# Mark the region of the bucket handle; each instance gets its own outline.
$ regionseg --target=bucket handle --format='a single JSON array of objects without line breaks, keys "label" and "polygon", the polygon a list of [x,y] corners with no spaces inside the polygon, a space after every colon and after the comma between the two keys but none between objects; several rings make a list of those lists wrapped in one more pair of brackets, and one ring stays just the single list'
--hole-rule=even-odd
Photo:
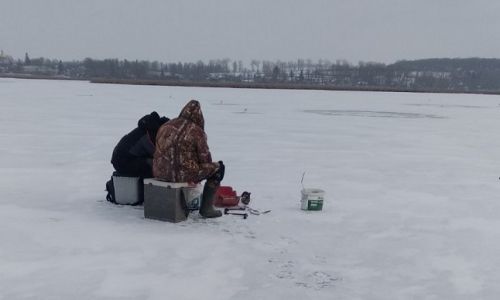
[{"label": "bucket handle", "polygon": [[300,182],[302,186],[303,189],[305,189],[304,184],[303,186],[304,177],[306,172],[304,171],[302,175],[301,181]]}]

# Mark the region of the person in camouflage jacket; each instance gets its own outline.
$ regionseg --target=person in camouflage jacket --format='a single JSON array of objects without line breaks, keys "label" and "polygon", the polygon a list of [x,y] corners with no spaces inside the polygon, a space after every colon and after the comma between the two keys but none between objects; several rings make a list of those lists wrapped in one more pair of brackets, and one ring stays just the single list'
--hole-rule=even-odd
[{"label": "person in camouflage jacket", "polygon": [[197,183],[206,179],[200,211],[204,217],[217,217],[221,216],[221,212],[214,209],[212,205],[214,196],[224,175],[225,168],[222,161],[217,162],[213,162],[207,142],[207,137],[204,131],[204,119],[199,101],[191,100],[185,106],[182,110],[178,118],[173,119],[161,126],[157,133],[156,142],[156,147],[153,159],[153,174],[155,178],[170,182],[182,182]]}]

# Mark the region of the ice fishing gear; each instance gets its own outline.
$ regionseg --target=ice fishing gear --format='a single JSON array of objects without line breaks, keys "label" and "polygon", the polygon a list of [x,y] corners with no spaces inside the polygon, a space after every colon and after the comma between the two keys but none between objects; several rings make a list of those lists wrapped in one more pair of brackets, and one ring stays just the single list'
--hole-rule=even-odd
[{"label": "ice fishing gear", "polygon": [[242,206],[238,206],[234,207],[226,208],[224,210],[225,215],[227,212],[234,211],[242,211],[246,210],[246,207]]},{"label": "ice fishing gear", "polygon": [[245,220],[249,214],[256,215],[268,214],[271,210],[262,211],[249,207],[251,199],[251,193],[247,191],[242,192],[242,193],[239,197],[236,191],[232,187],[228,186],[220,186],[216,193],[216,199],[213,206],[224,208],[224,215],[235,215],[242,216]]},{"label": "ice fishing gear", "polygon": [[[261,210],[254,209],[245,204],[241,205],[240,205],[233,207],[229,207],[224,209],[224,214],[234,214],[231,212],[246,211],[250,214],[255,215],[260,215],[269,213],[272,210],[259,211]],[[243,194],[248,193],[244,196],[249,198],[245,198],[245,202],[247,203],[251,202],[249,197],[250,193],[246,192],[244,192],[241,197],[243,200]],[[241,201],[243,203],[244,203],[242,199]]]},{"label": "ice fishing gear", "polygon": [[245,191],[241,194],[240,199],[240,200],[244,205],[248,205],[250,201],[250,194],[252,193]]},{"label": "ice fishing gear", "polygon": [[259,215],[266,214],[268,213],[272,211],[270,210],[262,211],[255,209],[251,208],[247,206],[246,209],[248,212],[254,215]]},{"label": "ice fishing gear", "polygon": [[237,195],[236,191],[230,186],[220,186],[217,190],[215,195],[215,199],[213,205],[216,207],[228,207],[237,206],[239,202],[239,198]]},{"label": "ice fishing gear", "polygon": [[230,209],[226,208],[225,210],[224,208],[224,214],[227,215],[231,215],[240,216],[244,218],[242,219],[247,219],[248,215],[247,213],[241,212],[232,212],[235,211],[244,211],[240,209]]},{"label": "ice fishing gear", "polygon": [[[224,210],[224,214],[241,215],[247,214],[248,217],[248,215],[246,212],[253,215],[261,215],[266,214],[271,212],[271,210],[261,211],[250,207],[245,205],[241,206],[232,207],[226,208]],[[241,213],[241,212],[245,212],[246,213]],[[246,219],[246,217],[243,218]]]}]

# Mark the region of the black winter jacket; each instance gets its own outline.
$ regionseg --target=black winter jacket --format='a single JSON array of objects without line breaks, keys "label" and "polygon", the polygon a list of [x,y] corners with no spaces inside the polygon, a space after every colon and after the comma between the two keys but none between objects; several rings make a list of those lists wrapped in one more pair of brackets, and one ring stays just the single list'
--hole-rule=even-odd
[{"label": "black winter jacket", "polygon": [[148,159],[152,159],[154,153],[156,134],[160,126],[169,119],[165,117],[160,118],[157,112],[152,112],[151,114],[143,116],[138,122],[138,127],[133,130],[122,138],[113,150],[111,162],[117,170],[126,165],[131,161],[139,158]]}]

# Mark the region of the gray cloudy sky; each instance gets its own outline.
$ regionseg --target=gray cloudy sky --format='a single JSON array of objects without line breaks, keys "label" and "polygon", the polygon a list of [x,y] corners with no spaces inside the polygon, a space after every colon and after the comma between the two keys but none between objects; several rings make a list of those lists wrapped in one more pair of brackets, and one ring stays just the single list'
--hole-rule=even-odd
[{"label": "gray cloudy sky", "polygon": [[389,63],[397,60],[434,57],[500,57],[500,1],[496,0],[267,0],[36,0],[0,0],[0,49],[16,57],[23,58],[26,51],[33,57],[60,58],[64,60],[109,57],[156,60],[168,62],[206,60],[213,58],[282,60],[302,58],[338,60],[345,59],[354,63],[361,61],[376,61]]}]

